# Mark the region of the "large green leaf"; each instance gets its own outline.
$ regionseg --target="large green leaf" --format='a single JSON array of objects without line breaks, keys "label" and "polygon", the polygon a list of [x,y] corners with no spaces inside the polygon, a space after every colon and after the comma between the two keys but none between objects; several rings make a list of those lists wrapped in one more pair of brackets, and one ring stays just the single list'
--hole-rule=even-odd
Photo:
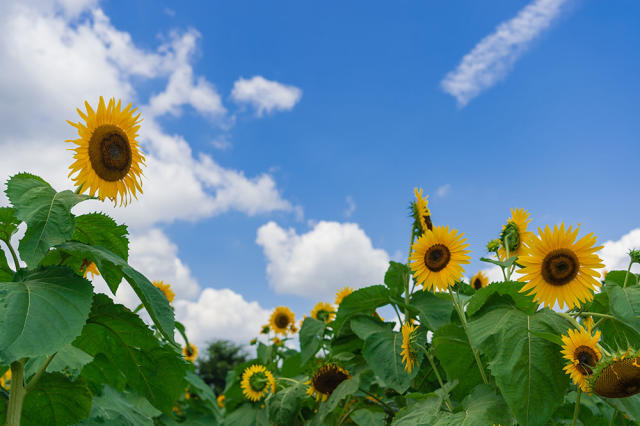
[{"label": "large green leaf", "polygon": [[366,338],[362,351],[364,357],[371,368],[378,377],[389,387],[400,393],[404,393],[409,387],[411,379],[417,374],[417,367],[409,375],[405,370],[401,355],[402,347],[402,334],[387,330],[379,332],[373,333]]},{"label": "large green leaf", "polygon": [[389,263],[389,267],[386,272],[384,278],[384,282],[386,286],[390,289],[392,294],[398,296],[404,292],[405,288],[405,283],[409,282],[409,277],[411,276],[411,272],[406,264],[390,261]]},{"label": "large green leaf", "polygon": [[355,291],[343,299],[340,305],[335,319],[332,325],[336,333],[348,319],[357,314],[372,314],[375,309],[389,303],[390,294],[389,289],[382,285],[376,285],[362,288]]},{"label": "large green leaf", "polygon": [[[144,305],[151,318],[160,331],[167,340],[174,343],[174,313],[165,295],[142,274],[127,264],[125,260],[103,247],[95,247],[73,240],[57,246],[62,251],[85,258],[95,263],[101,274],[105,274],[105,281],[108,277],[107,271],[114,267],[120,269],[124,276]],[[106,281],[114,294],[118,287],[120,281]]]},{"label": "large green leaf", "polygon": [[226,416],[224,423],[225,426],[269,426],[269,422],[267,417],[266,410],[255,407],[250,404],[245,404]]},{"label": "large green leaf", "polygon": [[104,386],[100,395],[95,396],[93,402],[89,419],[79,424],[85,426],[101,424],[109,424],[123,426],[151,426],[154,424],[152,417],[158,416],[161,413],[150,405],[145,399],[138,395],[129,391],[118,391],[108,386]]},{"label": "large green leaf", "polygon": [[[54,357],[47,367],[46,372],[61,372],[74,379],[79,375],[84,366],[93,360],[92,356],[70,344],[67,344],[56,352]],[[25,371],[24,376],[27,378],[36,373],[48,358],[48,356],[40,356],[29,359],[25,366]]]},{"label": "large green leaf", "polygon": [[9,266],[4,252],[0,247],[0,282],[4,282],[13,281],[13,277],[14,273],[12,269]]},{"label": "large green leaf", "polygon": [[266,401],[266,407],[271,424],[279,426],[287,426],[294,423],[297,414],[300,409],[302,402],[306,397],[307,385],[301,384],[295,384],[278,391]]},{"label": "large green leaf", "polygon": [[487,385],[481,384],[474,389],[463,401],[463,411],[452,416],[449,423],[443,422],[444,418],[440,418],[438,424],[456,424],[462,426],[483,426],[495,424],[502,424],[506,425],[511,423],[512,419],[507,406],[503,398]]},{"label": "large green leaf", "polygon": [[452,390],[454,398],[461,399],[469,393],[474,387],[482,382],[482,377],[480,373],[471,348],[464,330],[461,325],[455,324],[448,324],[437,329],[433,335],[432,344],[434,348],[436,356],[446,373],[448,381],[458,380],[458,385]]},{"label": "large green leaf", "polygon": [[433,393],[425,394],[421,400],[398,411],[395,416],[392,423],[393,426],[421,426],[428,425],[436,421],[438,416],[439,411],[442,404],[442,397]]},{"label": "large green leaf", "polygon": [[21,270],[15,276],[15,282],[0,283],[0,360],[6,364],[21,358],[48,355],[60,349],[79,335],[89,313],[93,293],[91,283],[64,267],[47,267],[31,271]]},{"label": "large green leaf", "polygon": [[395,324],[383,322],[379,319],[372,316],[359,315],[352,318],[350,322],[350,327],[352,330],[360,339],[365,340],[370,335],[377,332],[382,332],[386,330],[391,331],[393,330]]},{"label": "large green leaf", "polygon": [[635,286],[623,288],[616,284],[606,284],[605,290],[609,297],[610,309],[611,314],[626,325],[635,329],[635,331],[640,332],[640,287]]},{"label": "large green leaf", "polygon": [[308,360],[312,358],[319,349],[322,343],[324,331],[326,326],[324,322],[310,317],[306,317],[302,325],[300,331],[300,343],[302,359],[302,364],[305,364]]},{"label": "large green leaf", "polygon": [[26,426],[32,425],[37,426],[47,425],[64,426],[75,424],[89,416],[92,402],[92,395],[83,379],[72,381],[61,373],[45,373],[27,394],[24,400],[21,425]]},{"label": "large green leaf", "polygon": [[565,363],[557,345],[544,338],[539,337],[532,332],[564,334],[571,325],[563,318],[547,308],[529,316],[514,306],[509,307],[505,306],[487,312],[470,323],[469,329],[473,343],[480,346],[491,360],[489,367],[505,400],[521,425],[539,425],[546,424],[556,409],[562,404],[564,395],[568,389],[569,379],[562,369]]},{"label": "large green leaf", "polygon": [[387,424],[386,419],[387,415],[382,409],[368,408],[362,408],[355,411],[350,415],[350,419],[359,426],[382,426]]},{"label": "large green leaf", "polygon": [[94,358],[93,361],[84,366],[80,374],[86,381],[93,393],[100,393],[104,385],[107,385],[119,391],[123,391],[125,389],[127,380],[124,374],[117,366],[112,364],[110,360],[102,353],[98,353]]},{"label": "large green leaf", "polygon": [[[626,321],[618,316],[611,318],[605,318],[601,320],[597,328],[602,332],[601,337],[603,345],[615,351],[617,348],[640,347],[640,332],[635,328],[633,324],[627,325]],[[589,305],[585,307],[585,311],[611,315],[610,299],[605,286],[605,290],[595,295],[593,300]],[[624,312],[619,307],[616,312]]]},{"label": "large green leaf", "polygon": [[74,193],[68,190],[58,193],[44,180],[36,176],[26,173],[21,173],[12,177],[7,183],[6,194],[15,209],[15,216],[20,220],[26,222],[27,230],[19,245],[19,250],[22,260],[31,268],[35,267],[51,247],[62,243],[70,239],[74,231],[75,220],[71,210],[76,204],[91,197]]},{"label": "large green leaf", "polygon": [[121,369],[130,387],[145,397],[157,408],[166,413],[170,413],[174,402],[184,391],[183,380],[186,370],[186,365],[177,352],[160,344],[151,331],[140,318],[121,305],[115,305],[106,295],[96,294],[91,312],[81,335],[75,340],[74,345],[91,355],[103,354],[115,368]]},{"label": "large green leaf", "polygon": [[0,240],[2,241],[9,242],[13,234],[17,233],[18,226],[21,222],[15,215],[15,209],[11,207],[0,207]]},{"label": "large green leaf", "polygon": [[421,322],[429,329],[433,331],[450,322],[453,308],[453,303],[447,298],[441,297],[429,291],[420,291],[413,294],[411,298],[411,304],[419,310]]},{"label": "large green leaf", "polygon": [[496,294],[502,296],[507,296],[512,300],[513,304],[527,314],[531,314],[537,310],[538,304],[533,302],[533,296],[519,292],[522,287],[522,283],[514,282],[500,282],[493,283],[486,287],[479,289],[469,302],[466,311],[468,316],[472,316],[488,303],[492,295]]},{"label": "large green leaf", "polygon": [[196,374],[191,371],[187,371],[185,377],[186,382],[189,384],[193,392],[202,400],[213,415],[217,417],[220,416],[220,411],[216,400],[216,396],[210,386]]}]

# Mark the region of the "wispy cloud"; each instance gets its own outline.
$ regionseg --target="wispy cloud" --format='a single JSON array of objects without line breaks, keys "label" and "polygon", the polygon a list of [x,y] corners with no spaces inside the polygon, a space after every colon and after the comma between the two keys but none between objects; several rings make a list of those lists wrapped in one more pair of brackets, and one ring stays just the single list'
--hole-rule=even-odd
[{"label": "wispy cloud", "polygon": [[447,195],[450,192],[451,186],[450,184],[446,184],[437,188],[436,193],[437,196],[439,197],[443,197]]},{"label": "wispy cloud", "polygon": [[345,217],[349,218],[354,212],[356,208],[355,202],[353,200],[351,196],[347,196],[346,198],[347,208],[344,213]]},{"label": "wispy cloud", "polygon": [[524,8],[513,18],[498,25],[495,31],[483,39],[467,54],[463,58],[457,68],[446,75],[441,84],[445,92],[449,93],[457,99],[459,106],[465,106],[469,101],[507,75],[514,63],[526,49],[532,40],[542,33],[560,13],[563,5],[569,0],[535,0]]}]

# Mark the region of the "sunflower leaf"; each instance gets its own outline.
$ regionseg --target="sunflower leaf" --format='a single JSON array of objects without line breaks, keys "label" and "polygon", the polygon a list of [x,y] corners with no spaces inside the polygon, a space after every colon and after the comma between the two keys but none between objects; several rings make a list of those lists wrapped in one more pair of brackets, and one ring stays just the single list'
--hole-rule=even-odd
[{"label": "sunflower leaf", "polygon": [[0,249],[0,282],[8,282],[13,280],[14,272],[9,266],[4,251]]},{"label": "sunflower leaf", "polygon": [[[533,296],[521,293],[522,284],[518,282],[498,282],[490,284],[486,287],[479,289],[476,293],[470,300],[466,310],[468,315],[472,316],[482,308],[490,305],[492,295],[508,296],[514,305],[527,314],[531,314],[537,310],[538,305],[533,302]],[[504,301],[504,297],[499,299]]]},{"label": "sunflower leaf", "polygon": [[453,305],[449,298],[443,298],[429,291],[415,292],[411,297],[411,303],[420,313],[420,321],[430,330],[434,331],[451,321],[451,316],[453,309]]},{"label": "sunflower leaf", "polygon": [[15,209],[11,207],[0,207],[0,240],[4,241],[8,243],[14,233],[18,231],[18,226],[21,222],[15,215]]},{"label": "sunflower leaf", "polygon": [[372,314],[376,308],[389,304],[390,300],[390,296],[389,289],[382,285],[374,285],[356,290],[344,298],[340,305],[335,319],[332,325],[336,334],[348,319],[357,314]]},{"label": "sunflower leaf", "polygon": [[434,393],[428,393],[430,394],[425,394],[423,399],[398,411],[393,419],[392,426],[415,426],[429,424],[436,421],[442,404],[442,397]]},{"label": "sunflower leaf", "polygon": [[315,355],[320,348],[326,326],[324,322],[307,316],[304,321],[300,330],[300,343],[302,359],[300,363],[304,364]]},{"label": "sunflower leaf", "polygon": [[[125,278],[142,302],[154,323],[162,334],[169,342],[174,343],[174,312],[164,294],[149,281],[146,277],[130,266],[120,257],[103,247],[96,247],[75,241],[70,241],[57,246],[61,251],[85,258],[95,263],[98,269],[104,276],[105,280],[112,275],[104,275],[108,269],[115,267],[120,269]],[[120,283],[115,281],[106,281],[114,295]]]},{"label": "sunflower leaf", "polygon": [[398,296],[402,294],[404,290],[405,286],[409,279],[411,275],[410,271],[406,264],[390,261],[389,266],[385,274],[384,278],[384,282],[386,286],[390,289],[393,295]]},{"label": "sunflower leaf", "polygon": [[74,233],[75,221],[70,209],[80,202],[92,197],[78,194],[68,190],[58,193],[46,182],[37,176],[26,173],[22,173],[13,176],[7,183],[6,194],[15,209],[15,217],[27,223],[27,230],[19,245],[20,256],[30,269],[36,267],[51,247],[69,240]]},{"label": "sunflower leaf", "polygon": [[162,346],[144,322],[136,315],[123,306],[114,304],[105,294],[95,294],[91,312],[82,333],[73,344],[94,357],[99,354],[104,355],[111,365],[122,371],[130,387],[148,399],[153,406],[166,413],[170,413],[175,401],[184,390],[183,381],[186,370],[186,365],[177,352],[166,346]]},{"label": "sunflower leaf", "polygon": [[266,400],[266,407],[271,424],[279,426],[287,426],[294,423],[297,414],[301,407],[303,400],[307,397],[306,392],[307,386],[300,383],[285,388],[279,391]]},{"label": "sunflower leaf", "polygon": [[[598,328],[602,331],[601,338],[604,346],[614,351],[620,348],[626,348],[629,346],[640,347],[640,330],[637,330],[632,324],[628,324],[624,319],[615,316],[612,318],[606,317],[599,323]],[[586,306],[584,311],[612,315],[613,311],[610,306],[610,297],[605,288],[612,284],[607,284],[601,292],[595,295],[593,300]],[[622,306],[616,310],[619,314],[622,308]]]},{"label": "sunflower leaf", "polygon": [[64,426],[77,423],[89,416],[93,397],[86,383],[81,378],[73,381],[61,373],[45,373],[27,394],[24,400],[21,425],[28,426],[39,426],[43,425]]},{"label": "sunflower leaf", "polygon": [[403,393],[409,388],[411,380],[416,376],[418,368],[414,368],[410,374],[405,371],[401,353],[402,351],[402,334],[386,330],[370,334],[366,339],[362,351],[363,356],[373,371],[387,386],[392,388],[399,393]]},{"label": "sunflower leaf", "polygon": [[92,404],[90,417],[85,425],[104,424],[116,424],[124,426],[152,426],[154,423],[152,417],[158,416],[161,413],[150,405],[148,401],[136,393],[129,391],[118,391],[107,385],[105,385],[101,390],[100,394],[95,397]]},{"label": "sunflower leaf", "polygon": [[46,267],[31,271],[21,270],[16,274],[14,282],[0,283],[0,352],[1,364],[7,364],[21,358],[52,354],[67,344],[72,342],[81,332],[90,310],[93,291],[91,283],[75,274],[66,267]]},{"label": "sunflower leaf", "polygon": [[336,409],[341,401],[357,392],[360,384],[360,375],[356,375],[346,380],[345,380],[336,387],[327,400],[321,406],[311,423],[312,426],[316,426],[328,424],[325,419],[332,411]]},{"label": "sunflower leaf", "polygon": [[214,416],[219,417],[220,415],[220,411],[216,400],[216,396],[210,386],[199,376],[191,371],[187,371],[185,377],[186,382],[190,385],[192,392],[196,394]]}]

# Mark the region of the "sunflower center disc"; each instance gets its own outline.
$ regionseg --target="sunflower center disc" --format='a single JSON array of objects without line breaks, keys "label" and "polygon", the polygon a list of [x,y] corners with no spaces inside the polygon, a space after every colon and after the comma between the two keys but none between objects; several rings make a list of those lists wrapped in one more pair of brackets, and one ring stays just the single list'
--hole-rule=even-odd
[{"label": "sunflower center disc", "polygon": [[91,165],[96,174],[103,179],[111,182],[121,180],[128,173],[132,163],[132,159],[131,148],[126,134],[119,127],[112,125],[102,125],[95,129],[91,137],[89,144],[89,154]]},{"label": "sunflower center disc", "polygon": [[449,262],[451,257],[450,251],[445,245],[441,244],[435,244],[429,248],[426,252],[424,257],[424,261],[426,266],[430,271],[437,272],[445,268]]},{"label": "sunflower center disc", "polygon": [[568,249],[556,249],[546,255],[542,263],[542,275],[545,281],[551,285],[560,286],[564,285],[574,280],[578,273],[579,269],[579,261],[574,252]]},{"label": "sunflower center disc", "polygon": [[278,315],[275,319],[275,324],[280,328],[286,328],[289,323],[289,319],[287,315]]},{"label": "sunflower center disc", "polygon": [[424,218],[425,223],[427,228],[432,231],[433,227],[432,221],[430,215],[425,215]]},{"label": "sunflower center disc", "polygon": [[482,288],[482,282],[481,280],[477,278],[473,283],[473,287],[477,290],[481,288]]},{"label": "sunflower center disc", "polygon": [[598,361],[598,357],[595,351],[590,347],[582,345],[577,348],[574,352],[574,358],[578,360],[581,363],[575,368],[581,373],[586,376],[592,374],[592,369],[589,367],[594,367]]},{"label": "sunflower center disc", "polygon": [[319,371],[313,379],[313,385],[315,389],[324,394],[329,395],[337,388],[340,383],[347,379],[347,375],[337,368],[331,367]]},{"label": "sunflower center disc", "polygon": [[618,398],[631,396],[640,392],[640,368],[636,366],[637,359],[629,358],[616,361],[601,372],[594,385],[594,391],[598,394],[610,398]]}]

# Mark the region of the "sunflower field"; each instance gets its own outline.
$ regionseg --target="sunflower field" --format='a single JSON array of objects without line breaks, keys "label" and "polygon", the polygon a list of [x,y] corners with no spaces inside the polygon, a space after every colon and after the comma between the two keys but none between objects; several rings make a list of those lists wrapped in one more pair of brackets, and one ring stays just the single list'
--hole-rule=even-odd
[{"label": "sunflower field", "polygon": [[[529,230],[530,213],[516,208],[503,224],[496,223],[496,236],[480,259],[501,270],[502,281],[492,282],[480,271],[465,283],[465,266],[471,258],[464,234],[446,224],[433,223],[427,197],[417,188],[411,202],[410,243],[406,263],[391,262],[382,282],[358,289],[342,288],[332,301],[320,301],[309,314],[298,318],[287,306],[277,307],[251,344],[256,358],[236,366],[227,375],[224,393],[217,395],[196,373],[197,347],[188,341],[189,330],[174,318],[172,286],[161,281],[152,282],[129,264],[128,228],[102,213],[75,215],[70,211],[83,201],[98,198],[124,207],[142,194],[141,176],[145,158],[137,142],[141,116],[128,106],[101,98],[95,111],[88,102],[79,112],[82,122],[68,122],[77,130],[70,176],[76,188],[59,192],[35,174],[22,173],[9,177],[5,190],[11,205],[0,209],[0,311],[0,418],[5,425],[291,425],[623,425],[640,423],[640,277],[630,271],[633,263],[640,263],[640,251],[629,248],[629,269],[604,273],[595,235],[564,224]],[[101,275],[114,295],[119,286],[131,286],[141,303],[134,311],[114,302],[111,296],[93,291],[92,278]],[[382,307],[395,317],[383,319],[378,312]]]}]

